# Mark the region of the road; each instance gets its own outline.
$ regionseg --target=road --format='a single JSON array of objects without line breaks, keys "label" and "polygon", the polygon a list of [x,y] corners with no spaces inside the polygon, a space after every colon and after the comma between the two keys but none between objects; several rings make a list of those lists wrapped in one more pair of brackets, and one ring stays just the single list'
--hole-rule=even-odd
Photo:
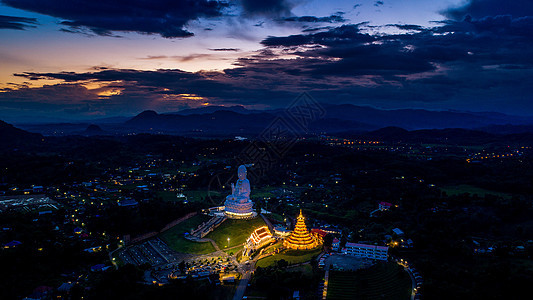
[{"label": "road", "polygon": [[235,296],[234,294],[233,300],[240,300],[242,299],[244,295],[249,281],[251,277],[252,273],[254,269],[255,261],[248,261],[251,263],[247,264],[245,263],[240,265],[239,268],[240,270],[242,267],[242,276],[236,289]]},{"label": "road", "polygon": [[240,281],[239,280],[239,285],[237,286],[235,296],[234,294],[233,300],[241,300],[243,297],[247,287],[249,280],[251,277],[251,271],[248,271],[244,273]]},{"label": "road", "polygon": [[411,279],[412,284],[411,293],[411,300],[414,300],[416,295],[415,288],[416,290],[416,281],[413,275],[407,266],[401,263],[397,260],[396,261],[397,263],[404,268],[404,269],[409,275]]}]

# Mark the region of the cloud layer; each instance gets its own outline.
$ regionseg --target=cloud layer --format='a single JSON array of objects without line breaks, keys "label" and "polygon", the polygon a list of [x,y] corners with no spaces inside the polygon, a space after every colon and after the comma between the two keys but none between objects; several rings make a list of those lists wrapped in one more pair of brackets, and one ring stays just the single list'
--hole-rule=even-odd
[{"label": "cloud layer", "polygon": [[34,18],[17,17],[13,16],[0,15],[0,29],[6,29],[23,30],[36,27],[35,25],[38,24],[37,20]]},{"label": "cloud layer", "polygon": [[[28,81],[57,80],[58,84],[41,88],[28,87],[5,89],[0,94],[0,107],[14,109],[14,103],[38,107],[53,113],[63,113],[77,109],[83,114],[95,113],[112,115],[136,113],[144,109],[154,109],[162,112],[209,103],[214,104],[240,104],[258,107],[262,106],[282,107],[302,91],[310,92],[318,101],[370,105],[387,108],[414,107],[434,109],[461,109],[477,111],[494,111],[533,115],[533,57],[528,49],[533,49],[533,13],[524,15],[528,8],[524,8],[521,14],[499,14],[510,11],[495,6],[493,12],[477,10],[479,0],[474,0],[463,7],[450,9],[447,14],[457,16],[426,28],[415,24],[390,24],[380,28],[372,27],[365,23],[318,28],[314,31],[285,36],[271,36],[260,41],[263,48],[251,55],[243,56],[235,61],[235,67],[221,72],[187,72],[179,70],[162,70],[148,71],[117,69],[101,69],[91,72],[61,72],[51,73],[29,72],[16,74]],[[212,51],[239,51],[234,48],[213,48]],[[87,89],[90,84],[100,85],[98,89]],[[51,99],[54,91],[62,100]],[[373,34],[377,30],[382,30],[380,34]],[[471,17],[464,18],[465,13]]]},{"label": "cloud layer", "polygon": [[146,34],[157,34],[167,38],[187,37],[194,34],[184,28],[189,21],[204,17],[213,17],[220,16],[224,8],[229,5],[225,2],[202,0],[157,0],[149,1],[139,0],[117,1],[93,0],[1,0],[5,4],[16,8],[64,19],[61,23],[67,27],[66,31],[75,32],[82,32],[87,29],[98,35],[111,35],[115,32],[136,32]]},{"label": "cloud layer", "polygon": [[463,5],[456,7],[451,7],[443,11],[442,14],[451,19],[456,20],[463,20],[467,16],[479,19],[487,16],[508,15],[515,17],[533,16],[533,2],[529,0],[512,0],[508,1],[492,0],[469,0]]}]

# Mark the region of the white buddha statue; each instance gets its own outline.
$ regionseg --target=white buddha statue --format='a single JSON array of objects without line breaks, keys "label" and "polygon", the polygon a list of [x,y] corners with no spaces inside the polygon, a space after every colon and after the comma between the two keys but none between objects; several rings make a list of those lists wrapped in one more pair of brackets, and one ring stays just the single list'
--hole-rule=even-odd
[{"label": "white buddha statue", "polygon": [[247,174],[246,166],[242,165],[238,169],[238,179],[235,184],[231,183],[232,193],[226,197],[225,206],[225,214],[230,218],[252,218],[257,215],[253,209],[253,203],[250,199],[251,188],[249,180],[246,178]]},{"label": "white buddha statue", "polygon": [[249,200],[249,197],[251,192],[250,181],[246,178],[247,174],[246,166],[242,165],[238,169],[238,178],[236,184],[231,183],[232,193],[231,195],[235,202],[243,203]]}]

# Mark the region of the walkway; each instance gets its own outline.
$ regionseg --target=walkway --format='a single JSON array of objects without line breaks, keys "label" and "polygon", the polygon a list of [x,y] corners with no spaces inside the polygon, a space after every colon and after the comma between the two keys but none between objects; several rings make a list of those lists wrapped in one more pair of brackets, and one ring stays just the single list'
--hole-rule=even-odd
[{"label": "walkway", "polygon": [[213,240],[209,238],[199,238],[189,235],[185,237],[187,238],[186,239],[190,240],[190,241],[202,243],[203,242],[209,242],[212,244],[216,251],[215,252],[221,250],[214,240]]},{"label": "walkway", "polygon": [[274,233],[274,228],[272,224],[268,218],[267,218],[262,214],[260,214],[260,215],[267,225],[272,235],[273,231]]},{"label": "walkway", "polygon": [[324,287],[322,297],[323,300],[326,300],[327,296],[327,290],[329,279],[329,268],[327,268],[325,274]]}]

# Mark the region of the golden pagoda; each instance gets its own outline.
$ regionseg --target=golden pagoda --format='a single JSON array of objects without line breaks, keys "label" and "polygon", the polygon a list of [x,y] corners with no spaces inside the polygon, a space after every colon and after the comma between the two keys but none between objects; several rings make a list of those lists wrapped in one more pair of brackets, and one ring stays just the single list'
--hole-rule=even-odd
[{"label": "golden pagoda", "polygon": [[311,235],[308,231],[305,224],[305,219],[302,214],[301,209],[294,229],[291,233],[288,238],[286,238],[283,244],[286,248],[299,250],[304,249],[311,249],[317,247],[319,243],[316,238]]}]

